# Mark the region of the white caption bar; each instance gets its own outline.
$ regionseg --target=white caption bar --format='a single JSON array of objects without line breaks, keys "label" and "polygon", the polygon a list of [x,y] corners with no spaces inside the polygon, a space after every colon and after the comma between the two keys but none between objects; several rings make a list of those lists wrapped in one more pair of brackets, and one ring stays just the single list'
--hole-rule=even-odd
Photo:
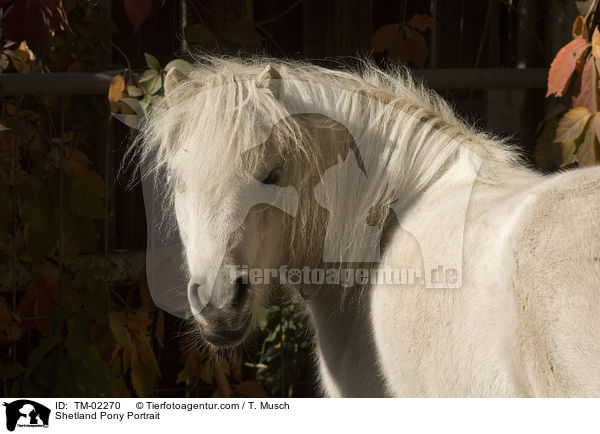
[{"label": "white caption bar", "polygon": [[52,399],[44,398],[18,399],[4,398],[4,406],[0,411],[1,432],[30,433],[96,433],[109,434],[138,432],[149,433],[200,432],[256,432],[265,433],[358,432],[362,433],[385,432],[485,433],[529,432],[559,433],[570,432],[599,432],[600,426],[597,416],[600,399],[520,399],[320,399],[138,399]]}]

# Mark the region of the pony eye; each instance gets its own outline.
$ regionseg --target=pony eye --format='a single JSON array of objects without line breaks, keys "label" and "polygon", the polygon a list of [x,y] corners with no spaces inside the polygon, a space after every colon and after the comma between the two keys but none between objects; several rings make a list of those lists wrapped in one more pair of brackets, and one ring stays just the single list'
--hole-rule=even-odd
[{"label": "pony eye", "polygon": [[281,169],[279,168],[274,168],[267,176],[267,177],[262,180],[261,179],[261,183],[270,185],[275,183],[279,180],[280,176]]}]

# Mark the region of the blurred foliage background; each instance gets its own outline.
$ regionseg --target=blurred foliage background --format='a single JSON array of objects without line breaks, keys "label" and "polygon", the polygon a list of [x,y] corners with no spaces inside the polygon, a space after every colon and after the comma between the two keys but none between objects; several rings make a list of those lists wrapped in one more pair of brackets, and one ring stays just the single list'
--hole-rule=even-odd
[{"label": "blurred foliage background", "polygon": [[[357,55],[372,57],[379,64],[403,62],[414,68],[547,67],[559,47],[571,38],[571,23],[578,12],[573,0],[498,0],[362,1],[328,0],[0,0],[1,21],[0,74],[23,74],[57,72],[107,72],[115,75],[108,95],[0,95],[0,393],[5,396],[255,396],[315,396],[317,392],[310,337],[299,309],[294,305],[270,306],[263,311],[257,336],[239,352],[227,359],[207,353],[196,345],[181,320],[155,308],[146,283],[144,252],[146,240],[144,207],[140,187],[125,190],[114,176],[133,132],[125,122],[117,122],[112,115],[132,115],[131,98],[144,107],[161,95],[163,76],[173,59],[199,49],[224,54],[265,53],[273,56],[304,58],[333,67],[355,62]],[[540,134],[546,113],[552,113],[557,104],[545,102],[542,91],[523,89],[512,91],[460,91],[444,93],[469,119],[485,119],[487,128],[516,137],[533,163],[536,137],[549,171],[562,163],[551,159],[553,134]]]}]

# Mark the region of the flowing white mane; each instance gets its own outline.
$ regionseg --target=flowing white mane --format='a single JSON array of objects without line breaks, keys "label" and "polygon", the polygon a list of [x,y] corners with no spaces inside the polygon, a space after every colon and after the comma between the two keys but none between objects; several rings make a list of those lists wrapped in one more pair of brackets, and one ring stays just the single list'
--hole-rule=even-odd
[{"label": "flowing white mane", "polygon": [[[202,56],[196,63],[188,79],[180,84],[171,99],[176,102],[170,106],[165,104],[152,111],[144,123],[133,151],[149,164],[150,170],[166,166],[177,151],[190,145],[207,146],[206,152],[218,152],[225,156],[229,152],[237,152],[241,144],[258,144],[257,135],[264,134],[257,126],[269,121],[273,123],[287,117],[291,111],[288,104],[283,104],[255,84],[256,77],[270,64],[281,73],[282,97],[293,105],[305,105],[304,110],[334,113],[344,126],[359,126],[363,132],[377,138],[387,138],[387,149],[393,150],[398,167],[406,168],[412,166],[416,172],[437,170],[438,165],[431,166],[432,160],[444,160],[430,153],[449,148],[445,153],[452,154],[458,146],[464,146],[485,160],[512,164],[519,161],[518,154],[504,142],[478,131],[457,117],[445,100],[415,81],[406,69],[400,68],[385,72],[365,60],[357,70],[331,70],[308,63],[259,57],[247,59]],[[287,138],[301,147],[303,142],[296,125],[290,125]]]},{"label": "flowing white mane", "polygon": [[[439,173],[442,167],[457,156],[460,148],[468,149],[488,163],[482,166],[482,175],[491,183],[511,177],[513,170],[523,171],[518,153],[504,142],[476,130],[457,117],[451,107],[440,97],[412,79],[408,71],[402,67],[386,73],[367,61],[357,70],[331,70],[303,62],[258,57],[249,59],[210,57],[203,57],[195,63],[195,69],[171,93],[165,102],[149,114],[130,153],[138,157],[145,172],[168,168],[192,147],[197,151],[196,156],[206,161],[235,160],[241,152],[263,142],[274,124],[279,123],[278,140],[283,146],[294,146],[310,158],[309,142],[312,136],[289,115],[296,113],[320,113],[347,127],[360,147],[360,153],[367,166],[367,175],[374,181],[365,192],[363,186],[353,186],[367,202],[356,206],[364,214],[356,217],[364,220],[374,200],[383,201],[392,192],[406,204],[429,184]],[[256,83],[256,79],[267,65],[271,65],[281,74],[279,99]],[[204,180],[214,183],[215,196],[228,179]],[[177,181],[174,176],[165,188],[170,192]],[[332,201],[344,201],[344,197],[331,196]],[[331,209],[339,209],[340,203],[331,203]],[[340,227],[339,239],[345,229]]]}]

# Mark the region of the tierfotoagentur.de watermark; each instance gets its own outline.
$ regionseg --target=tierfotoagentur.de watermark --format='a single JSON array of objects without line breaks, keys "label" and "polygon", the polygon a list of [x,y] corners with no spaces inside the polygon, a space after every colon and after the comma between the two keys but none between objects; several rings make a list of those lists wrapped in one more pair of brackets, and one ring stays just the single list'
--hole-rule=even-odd
[{"label": "tierfotoagentur.de watermark", "polygon": [[[313,268],[306,266],[299,268],[290,268],[284,265],[277,268],[251,268],[246,265],[229,265],[231,283],[241,280],[243,284],[256,285],[278,283],[284,285],[338,285],[345,288],[370,284],[387,285],[424,285],[426,276],[423,269],[417,268],[396,268],[388,267],[371,269],[367,268],[336,267],[330,268]],[[455,285],[460,279],[458,270],[439,265],[435,268],[428,270],[430,279],[434,284]]]}]

